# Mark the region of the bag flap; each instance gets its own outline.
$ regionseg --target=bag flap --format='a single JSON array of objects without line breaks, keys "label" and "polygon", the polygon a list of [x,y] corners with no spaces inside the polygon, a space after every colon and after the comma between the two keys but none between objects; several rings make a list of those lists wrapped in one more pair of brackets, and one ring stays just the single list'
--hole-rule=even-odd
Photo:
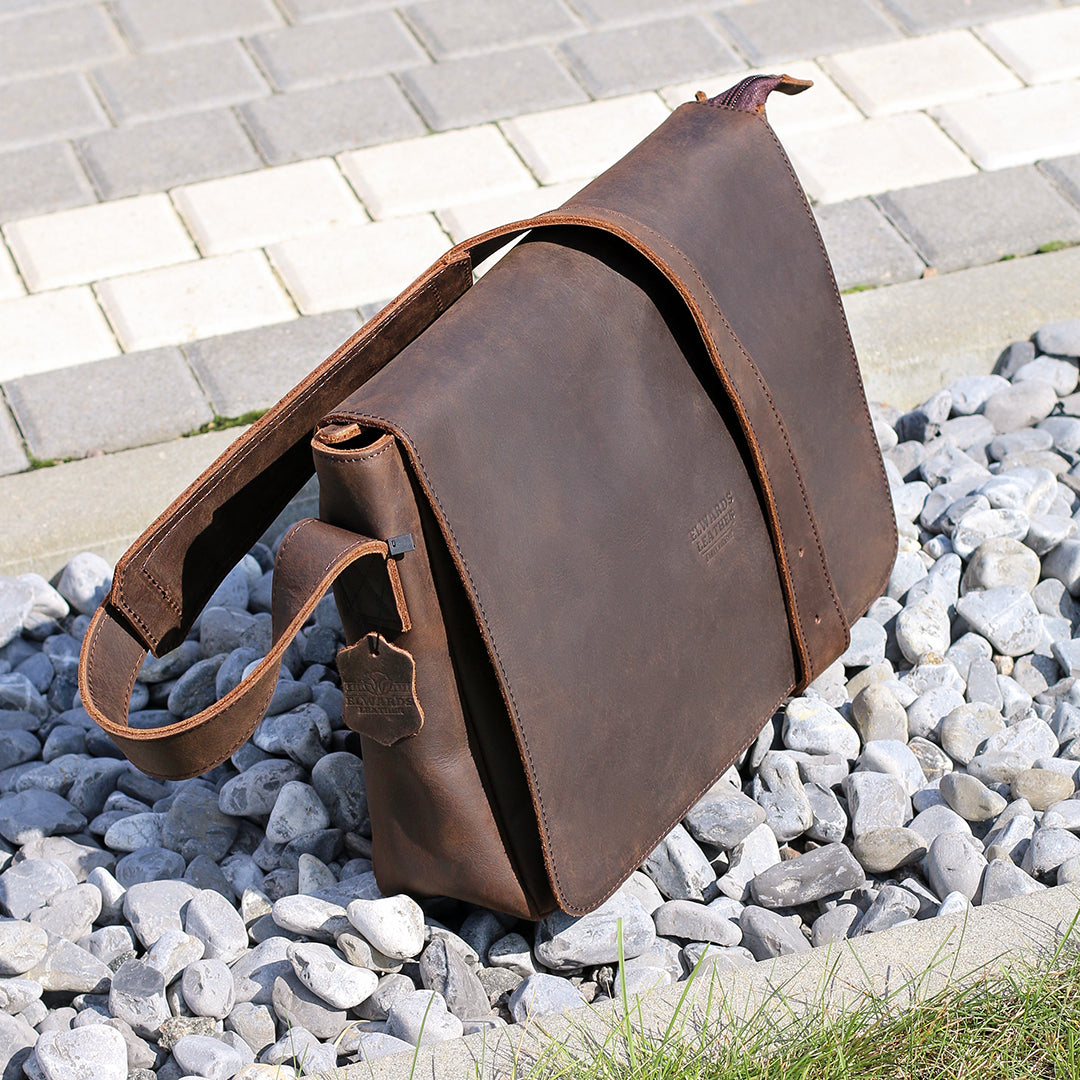
[{"label": "bag flap", "polygon": [[[528,236],[427,330],[334,412],[399,436],[462,576],[507,704],[533,798],[553,891],[564,911],[586,912],[610,895],[759,731],[794,685],[796,675],[785,603],[759,490],[731,407],[685,305],[671,284],[636,252],[603,233],[567,228]],[[883,586],[891,559],[887,539],[894,526],[880,463],[835,287],[809,211],[767,123],[751,115],[705,104],[684,106],[634,152],[580,194],[581,201],[628,212],[688,251],[740,336],[748,332],[796,443],[845,607],[858,615]],[[843,446],[819,434],[833,423],[846,424]],[[749,287],[730,281],[739,274],[754,276]],[[865,540],[878,531],[882,553]]]}]

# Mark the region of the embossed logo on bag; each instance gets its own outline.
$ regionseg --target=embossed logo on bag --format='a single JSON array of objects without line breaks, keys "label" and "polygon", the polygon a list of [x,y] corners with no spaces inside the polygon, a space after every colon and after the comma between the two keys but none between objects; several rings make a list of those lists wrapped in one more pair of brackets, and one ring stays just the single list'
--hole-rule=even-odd
[{"label": "embossed logo on bag", "polygon": [[702,517],[698,520],[689,532],[689,539],[698,553],[708,564],[733,538],[736,517],[733,492],[729,491]]},{"label": "embossed logo on bag", "polygon": [[339,651],[337,661],[343,692],[343,719],[348,727],[386,746],[391,746],[402,739],[415,735],[423,726],[424,716],[416,692],[414,659],[409,652],[390,643],[378,631],[372,631],[358,642]]}]

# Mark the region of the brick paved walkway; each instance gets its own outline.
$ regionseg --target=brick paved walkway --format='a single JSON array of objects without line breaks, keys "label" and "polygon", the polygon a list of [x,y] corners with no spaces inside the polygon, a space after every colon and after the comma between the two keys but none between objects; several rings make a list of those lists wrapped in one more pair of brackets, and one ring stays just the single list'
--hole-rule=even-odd
[{"label": "brick paved walkway", "polygon": [[17,473],[35,459],[69,458],[170,441],[213,420],[265,408],[451,243],[492,224],[554,207],[641,138],[698,88],[715,93],[751,69],[782,69],[817,84],[807,95],[770,102],[770,115],[815,206],[842,289],[881,288],[1080,242],[1080,4],[1075,0],[464,0],[115,0],[0,0],[0,473]]}]

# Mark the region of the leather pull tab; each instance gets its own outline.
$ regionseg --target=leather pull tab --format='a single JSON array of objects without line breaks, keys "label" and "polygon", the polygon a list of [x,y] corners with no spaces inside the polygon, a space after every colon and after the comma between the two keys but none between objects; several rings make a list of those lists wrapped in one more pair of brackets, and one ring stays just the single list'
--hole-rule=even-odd
[{"label": "leather pull tab", "polygon": [[707,100],[709,104],[737,109],[743,111],[763,114],[769,93],[776,91],[789,95],[801,93],[813,85],[812,81],[799,79],[786,75],[775,76],[763,75],[755,75],[746,78],[723,93]]},{"label": "leather pull tab", "polygon": [[340,650],[336,657],[344,695],[343,718],[349,728],[388,747],[419,732],[424,722],[424,715],[416,693],[415,660],[409,652],[388,642],[380,633],[373,631],[353,645]]}]

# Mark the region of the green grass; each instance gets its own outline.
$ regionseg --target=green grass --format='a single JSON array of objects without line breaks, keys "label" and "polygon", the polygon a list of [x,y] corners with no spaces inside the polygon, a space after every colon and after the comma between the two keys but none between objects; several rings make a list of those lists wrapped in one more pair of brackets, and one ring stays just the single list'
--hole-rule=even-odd
[{"label": "green grass", "polygon": [[267,410],[252,410],[237,417],[224,417],[215,415],[214,419],[205,423],[193,431],[185,433],[182,437],[187,437],[252,424],[263,416]]}]

